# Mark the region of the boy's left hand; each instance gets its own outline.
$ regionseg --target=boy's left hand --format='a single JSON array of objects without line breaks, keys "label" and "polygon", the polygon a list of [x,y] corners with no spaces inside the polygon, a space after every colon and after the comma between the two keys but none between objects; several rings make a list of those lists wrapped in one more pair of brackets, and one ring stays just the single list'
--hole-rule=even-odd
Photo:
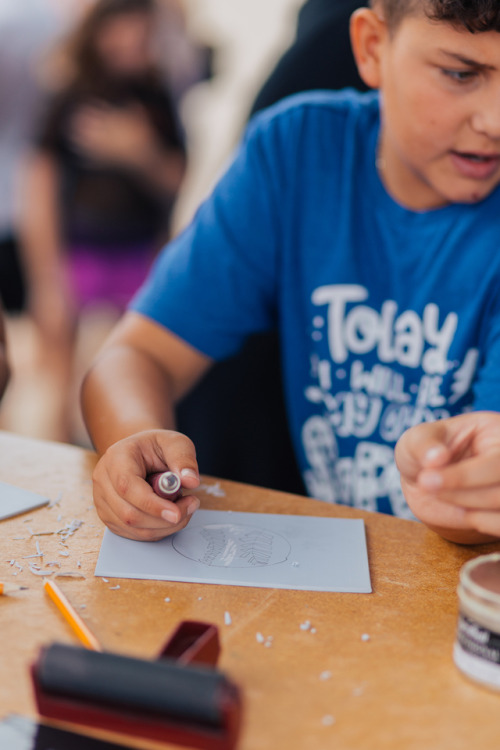
[{"label": "boy's left hand", "polygon": [[401,476],[402,489],[410,508],[420,520],[449,540],[464,544],[484,543],[500,538],[500,414],[492,412],[473,412],[431,423],[422,424],[408,430],[400,439],[396,447],[396,460]]}]

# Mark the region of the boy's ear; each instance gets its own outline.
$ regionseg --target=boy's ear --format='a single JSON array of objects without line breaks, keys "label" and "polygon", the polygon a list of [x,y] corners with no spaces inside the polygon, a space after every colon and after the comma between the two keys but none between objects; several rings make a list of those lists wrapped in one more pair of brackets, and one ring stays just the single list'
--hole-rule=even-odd
[{"label": "boy's ear", "polygon": [[381,49],[388,32],[385,22],[372,9],[363,7],[358,9],[352,14],[350,22],[350,32],[352,49],[359,73],[366,85],[372,88],[379,88],[381,76]]}]

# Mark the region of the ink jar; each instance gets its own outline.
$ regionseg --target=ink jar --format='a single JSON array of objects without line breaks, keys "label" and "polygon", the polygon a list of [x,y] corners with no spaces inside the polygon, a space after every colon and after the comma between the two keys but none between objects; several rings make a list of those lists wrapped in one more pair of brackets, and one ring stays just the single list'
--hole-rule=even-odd
[{"label": "ink jar", "polygon": [[500,552],[481,556],[467,562],[461,569],[458,589],[459,613],[456,640],[454,646],[453,656],[456,666],[470,679],[494,690],[500,691]]}]

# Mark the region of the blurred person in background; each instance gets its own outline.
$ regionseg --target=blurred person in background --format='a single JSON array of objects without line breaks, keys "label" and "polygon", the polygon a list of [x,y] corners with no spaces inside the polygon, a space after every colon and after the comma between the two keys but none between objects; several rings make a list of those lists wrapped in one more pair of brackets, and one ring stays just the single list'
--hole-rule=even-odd
[{"label": "blurred person in background", "polygon": [[0,304],[0,399],[2,398],[9,381],[10,373],[10,368],[7,356],[6,336],[5,329],[5,324],[2,306]]},{"label": "blurred person in background", "polygon": [[45,361],[59,384],[59,440],[72,440],[73,418],[70,406],[73,390],[73,365],[78,326],[87,311],[109,308],[117,318],[145,277],[158,247],[168,238],[170,213],[185,172],[185,148],[176,110],[159,63],[154,42],[158,8],[155,0],[98,0],[91,5],[65,45],[64,67],[58,71],[57,89],[49,102],[25,171],[22,236],[29,290],[29,309],[39,329]]},{"label": "blurred person in background", "polygon": [[74,15],[76,8],[83,4],[78,0],[1,0],[0,5],[0,295],[5,310],[9,313],[20,313],[25,307],[25,278],[18,245],[18,207],[16,184],[19,165],[33,134],[42,98],[42,92],[37,70],[44,55],[58,37],[63,34]]},{"label": "blurred person in background", "polygon": [[[305,495],[305,488],[297,465],[289,432],[282,384],[280,351],[277,331],[251,335],[238,354],[228,360],[216,363],[202,380],[175,408],[178,430],[189,436],[196,445],[198,464],[202,473]],[[351,13],[364,4],[361,0],[307,0],[299,11],[295,41],[282,56],[259,91],[251,107],[251,115],[289,95],[315,89],[337,89],[352,87],[362,91],[368,90],[357,71],[350,43],[349,26]]]}]

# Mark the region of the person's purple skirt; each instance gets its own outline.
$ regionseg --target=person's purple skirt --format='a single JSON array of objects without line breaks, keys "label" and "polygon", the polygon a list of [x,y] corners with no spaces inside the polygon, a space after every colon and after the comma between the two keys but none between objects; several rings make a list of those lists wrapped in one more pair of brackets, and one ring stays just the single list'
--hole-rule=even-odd
[{"label": "person's purple skirt", "polygon": [[112,252],[106,249],[94,247],[74,246],[68,250],[66,264],[69,284],[74,296],[75,306],[79,309],[104,303],[123,311],[148,274],[155,254],[150,245],[122,249],[114,248]]}]

